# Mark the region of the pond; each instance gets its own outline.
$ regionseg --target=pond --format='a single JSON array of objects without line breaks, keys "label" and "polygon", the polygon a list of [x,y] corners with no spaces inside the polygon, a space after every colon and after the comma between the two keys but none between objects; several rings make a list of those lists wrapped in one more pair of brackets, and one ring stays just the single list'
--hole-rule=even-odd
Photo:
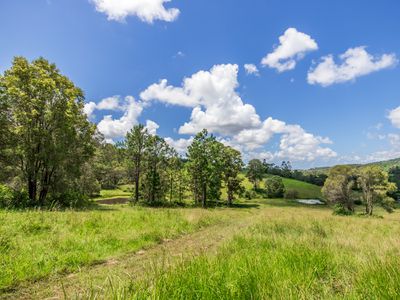
[{"label": "pond", "polygon": [[318,199],[297,199],[296,201],[303,204],[314,205],[321,205],[326,204]]}]

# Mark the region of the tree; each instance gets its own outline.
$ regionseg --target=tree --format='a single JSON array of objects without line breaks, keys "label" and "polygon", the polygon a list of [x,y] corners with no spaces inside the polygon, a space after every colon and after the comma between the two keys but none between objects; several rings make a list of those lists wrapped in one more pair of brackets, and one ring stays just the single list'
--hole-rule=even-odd
[{"label": "tree", "polygon": [[266,193],[268,198],[282,198],[285,192],[285,187],[282,178],[278,176],[270,176],[266,178],[265,183],[265,187]]},{"label": "tree", "polygon": [[352,190],[356,182],[355,177],[354,170],[349,166],[344,165],[340,165],[334,167],[330,169],[328,177],[326,180],[322,189],[322,192],[327,201],[333,204],[338,204],[350,212],[354,212],[354,202],[352,198]]},{"label": "tree", "polygon": [[188,168],[191,179],[193,192],[196,204],[197,203],[201,202],[203,208],[206,207],[208,198],[214,198],[214,200],[219,200],[221,187],[222,175],[222,167],[221,150],[223,149],[223,145],[215,140],[214,136],[208,136],[208,130],[204,129],[196,135],[192,143],[188,148]]},{"label": "tree", "polygon": [[244,165],[241,156],[240,152],[226,145],[223,149],[223,171],[224,181],[227,191],[227,203],[229,206],[233,204],[234,194],[240,193],[242,190],[241,184],[242,180],[239,175]]},{"label": "tree", "polygon": [[125,141],[127,149],[127,153],[132,163],[133,170],[134,190],[134,201],[136,204],[139,200],[140,190],[140,178],[143,164],[144,156],[150,135],[148,133],[146,128],[141,124],[140,124],[133,127],[129,133],[127,133]]},{"label": "tree", "polygon": [[372,215],[373,209],[374,204],[378,203],[382,203],[386,209],[388,208],[386,204],[391,201],[388,198],[388,193],[396,191],[396,184],[389,182],[389,178],[388,173],[384,171],[378,166],[368,166],[360,169],[358,173],[358,182],[362,190],[363,197],[366,207],[366,215]]},{"label": "tree", "polygon": [[249,180],[253,185],[254,189],[258,189],[258,184],[262,179],[263,178],[265,169],[263,163],[258,159],[253,159],[249,161],[248,166],[247,176]]},{"label": "tree", "polygon": [[2,131],[1,135],[7,135],[10,139],[7,146],[8,150],[15,159],[14,161],[26,186],[30,200],[35,205],[43,206],[49,193],[55,196],[74,189],[76,183],[74,179],[80,176],[83,166],[94,154],[94,138],[95,126],[87,121],[87,116],[83,113],[84,97],[82,90],[77,87],[66,77],[62,75],[55,65],[42,58],[29,62],[24,57],[16,57],[13,62],[12,67],[0,77],[0,88],[1,122],[7,126],[7,132]]},{"label": "tree", "polygon": [[165,141],[165,140],[160,137],[156,135],[150,135],[147,140],[145,149],[144,172],[143,185],[144,195],[145,201],[151,204],[154,204],[156,200],[159,201],[164,199],[167,188],[167,184],[168,180],[166,174],[167,166],[168,168],[167,162],[170,157],[171,153],[171,149]]}]

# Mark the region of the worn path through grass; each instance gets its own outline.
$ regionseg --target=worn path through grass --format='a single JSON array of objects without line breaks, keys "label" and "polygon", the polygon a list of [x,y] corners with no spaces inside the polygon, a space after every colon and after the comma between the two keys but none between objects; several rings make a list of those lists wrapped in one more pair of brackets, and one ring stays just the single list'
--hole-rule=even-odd
[{"label": "worn path through grass", "polygon": [[244,228],[254,224],[255,220],[259,219],[260,213],[263,209],[254,208],[234,209],[228,209],[216,209],[220,215],[223,211],[226,216],[221,218],[220,222],[202,228],[198,231],[191,233],[172,239],[162,239],[160,243],[135,252],[113,257],[95,265],[83,267],[77,272],[66,274],[57,274],[45,279],[39,280],[36,282],[27,282],[8,294],[2,295],[6,299],[63,299],[67,295],[72,298],[79,297],[80,294],[86,294],[89,289],[101,292],[102,288],[108,286],[109,282],[124,281],[144,278],[150,270],[152,270],[155,264],[160,265],[174,265],[185,259],[205,253],[214,253],[221,244],[230,239]]}]

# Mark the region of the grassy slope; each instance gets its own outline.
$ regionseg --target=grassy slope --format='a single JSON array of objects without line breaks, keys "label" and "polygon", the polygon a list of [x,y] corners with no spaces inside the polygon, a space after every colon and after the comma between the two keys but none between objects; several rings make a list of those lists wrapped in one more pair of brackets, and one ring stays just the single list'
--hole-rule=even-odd
[{"label": "grassy slope", "polygon": [[321,189],[319,186],[304,182],[292,179],[284,178],[283,179],[283,180],[286,190],[293,189],[298,191],[299,193],[299,198],[306,199],[318,199],[322,198]]},{"label": "grassy slope", "polygon": [[[294,179],[282,178],[286,190],[290,189],[294,189],[298,191],[299,193],[299,198],[306,199],[318,199],[322,198],[321,191],[321,187],[301,181],[295,180]],[[246,189],[246,190],[250,190],[254,187],[252,185],[244,175],[242,175],[243,180],[243,184]],[[260,187],[263,188],[264,184],[263,180],[260,184]]]},{"label": "grassy slope", "polygon": [[171,209],[151,209],[151,208],[112,206],[107,209],[87,211],[28,211],[24,212],[0,210],[0,295],[2,290],[15,286],[20,282],[36,280],[56,273],[76,271],[83,266],[139,249],[160,242],[161,240],[197,230],[202,227],[222,222],[238,212],[231,210]]},{"label": "grassy slope", "polygon": [[[259,223],[240,233],[232,240],[219,249],[216,255],[205,255],[184,261],[171,269],[162,265],[153,269],[146,279],[138,282],[126,281],[117,281],[100,293],[107,298],[159,299],[334,299],[396,299],[400,293],[400,239],[399,213],[384,215],[384,219],[374,218],[333,216],[327,208],[288,207],[269,207],[263,211],[264,216]],[[93,296],[92,290],[87,293]]]}]

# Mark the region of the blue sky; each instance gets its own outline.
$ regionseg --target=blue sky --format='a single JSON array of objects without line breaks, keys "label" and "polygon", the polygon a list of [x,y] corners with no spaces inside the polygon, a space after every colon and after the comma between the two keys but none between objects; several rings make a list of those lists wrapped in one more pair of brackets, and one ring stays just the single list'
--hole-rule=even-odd
[{"label": "blue sky", "polygon": [[[201,127],[206,127],[223,141],[241,150],[245,158],[259,157],[274,161],[291,160],[296,167],[302,168],[348,162],[362,162],[400,157],[400,68],[397,63],[400,56],[399,19],[400,1],[320,1],[212,0],[192,1],[174,0],[167,2],[160,0],[26,0],[12,1],[2,0],[0,4],[0,72],[9,68],[13,57],[19,55],[32,59],[42,56],[57,64],[60,70],[84,90],[91,120],[97,123],[109,141],[120,139],[127,130],[138,122],[147,123],[150,131],[155,131],[183,152],[194,132]],[[244,64],[252,64],[253,74],[246,73]],[[162,79],[168,80],[160,85]]]}]

